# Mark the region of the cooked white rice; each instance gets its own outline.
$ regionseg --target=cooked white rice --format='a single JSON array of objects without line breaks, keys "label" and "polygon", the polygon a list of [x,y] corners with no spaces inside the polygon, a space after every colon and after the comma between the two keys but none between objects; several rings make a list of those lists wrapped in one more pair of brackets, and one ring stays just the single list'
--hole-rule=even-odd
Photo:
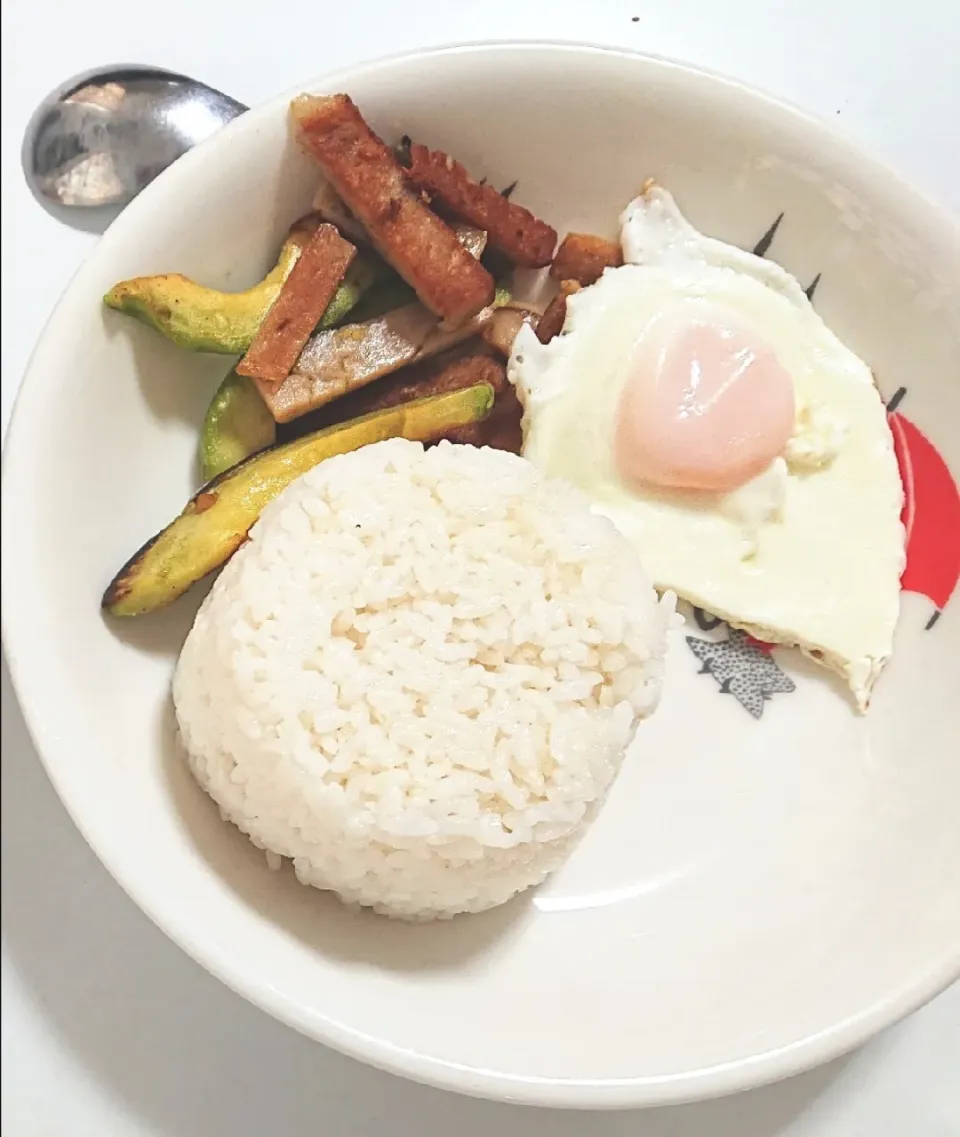
[{"label": "cooked white rice", "polygon": [[636,727],[658,702],[671,603],[660,603],[629,545],[572,487],[546,478],[525,460],[502,452],[445,444],[429,449],[396,439],[331,459],[296,481],[271,505],[215,583],[184,645],[174,680],[174,700],[192,771],[226,816],[267,852],[291,858],[299,880],[395,917],[425,919],[490,908],[544,879],[562,861],[605,797]]}]

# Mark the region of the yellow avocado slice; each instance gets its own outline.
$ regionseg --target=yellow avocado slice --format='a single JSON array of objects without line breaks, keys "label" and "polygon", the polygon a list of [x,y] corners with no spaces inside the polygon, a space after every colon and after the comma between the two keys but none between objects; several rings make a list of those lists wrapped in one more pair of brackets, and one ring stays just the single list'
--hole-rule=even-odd
[{"label": "yellow avocado slice", "polygon": [[273,445],[276,440],[276,423],[253,381],[232,370],[219,386],[207,410],[200,436],[199,453],[202,480],[206,482],[259,451]]},{"label": "yellow avocado slice", "polygon": [[492,386],[483,383],[465,389],[427,397],[330,427],[254,455],[205,485],[187,504],[180,516],[142,547],[121,569],[103,594],[102,607],[113,615],[132,616],[156,610],[172,602],[203,577],[222,566],[243,543],[265,506],[300,475],[329,457],[394,437],[424,442],[438,439],[453,429],[484,420],[492,408],[495,396]]},{"label": "yellow avocado slice", "polygon": [[[180,274],[169,274],[136,278],[118,283],[104,297],[105,305],[132,317],[153,328],[178,345],[193,351],[227,354],[242,354],[248,349],[265,315],[276,299],[285,281],[316,226],[308,219],[295,226],[282,247],[277,263],[263,280],[246,291],[231,293],[206,287]],[[370,287],[389,272],[384,263],[371,253],[360,253],[354,260],[328,306],[318,326],[326,329],[340,323]]]}]

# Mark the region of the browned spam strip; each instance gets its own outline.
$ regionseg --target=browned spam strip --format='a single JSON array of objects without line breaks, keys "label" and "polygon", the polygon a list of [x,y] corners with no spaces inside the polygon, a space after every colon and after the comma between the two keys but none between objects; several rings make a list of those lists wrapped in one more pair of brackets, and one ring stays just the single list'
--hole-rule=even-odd
[{"label": "browned spam strip", "polygon": [[318,162],[326,179],[356,218],[362,223],[379,251],[416,292],[422,303],[450,324],[467,320],[493,301],[494,279],[473,255],[463,247],[450,227],[427,207],[409,185],[391,150],[369,129],[353,101],[343,94],[324,97],[300,96],[290,105],[302,145]]},{"label": "browned spam strip", "polygon": [[369,244],[369,239],[362,225],[340,198],[329,182],[323,179],[318,186],[312,202],[312,208],[323,220],[336,226],[342,234],[356,244],[360,245]]},{"label": "browned spam strip", "polygon": [[[342,234],[357,246],[369,246],[370,239],[363,227],[342,201],[329,183],[322,180],[315,193],[313,201],[314,216],[335,225]],[[483,254],[487,241],[487,234],[482,230],[463,222],[456,222],[450,225],[458,240],[475,258],[479,259]]]},{"label": "browned spam strip", "polygon": [[493,316],[494,308],[483,309],[469,320],[449,329],[441,326],[436,315],[414,302],[364,322],[317,333],[308,341],[293,370],[278,388],[260,389],[266,405],[277,422],[288,422],[335,400],[409,364],[435,355],[481,331]]},{"label": "browned spam strip", "polygon": [[320,332],[310,338],[293,369],[280,386],[266,388],[258,383],[266,405],[277,422],[285,422],[311,411],[412,361],[429,335],[438,325],[437,317],[418,303],[413,303],[366,321]]},{"label": "browned spam strip", "polygon": [[320,320],[356,253],[356,248],[342,237],[332,225],[319,226],[302,251],[275,301],[268,310],[247,352],[236,368],[237,372],[275,388],[287,378],[311,333]]},{"label": "browned spam strip", "polygon": [[[443,393],[482,382],[489,382],[498,394],[508,386],[504,366],[481,341],[474,337],[430,358],[414,363],[326,404],[291,423],[279,426],[278,437],[281,441],[379,410],[399,405],[425,395]],[[479,358],[484,363],[474,363]]]},{"label": "browned spam strip", "polygon": [[607,267],[617,267],[623,264],[622,252],[619,244],[590,234],[580,233],[569,233],[561,242],[550,269],[550,275],[559,281],[574,280],[584,287],[594,283]]},{"label": "browned spam strip", "polygon": [[[367,413],[371,410],[387,409],[424,396],[451,392],[482,382],[488,382],[499,396],[508,386],[504,364],[473,344],[456,348],[442,356],[407,369],[390,378],[378,382],[363,392],[365,411],[349,410],[350,415]],[[336,411],[342,414],[342,408],[336,407]]]},{"label": "browned spam strip", "polygon": [[412,183],[428,194],[452,214],[486,231],[490,245],[501,252],[516,265],[531,268],[544,267],[550,263],[557,240],[556,231],[525,208],[514,203],[488,184],[473,179],[462,164],[440,151],[433,151],[415,142],[410,148],[411,164],[407,174]]},{"label": "browned spam strip", "polygon": [[473,339],[434,358],[411,366],[348,396],[325,409],[328,418],[323,425],[331,425],[342,418],[349,418],[399,405],[424,396],[451,392],[482,382],[489,383],[497,394],[493,410],[484,421],[452,431],[446,436],[449,441],[477,446],[488,446],[520,453],[522,442],[522,409],[514,389],[507,380],[503,361],[493,356],[480,341]]},{"label": "browned spam strip", "polygon": [[450,441],[480,446],[485,445],[520,453],[522,441],[521,426],[522,410],[513,387],[507,381],[504,363],[475,337],[430,359],[414,364],[351,393],[278,430],[281,441],[378,410],[396,406],[427,395],[445,393],[483,382],[489,383],[497,393],[494,409],[484,422],[452,432],[447,436]]},{"label": "browned spam strip", "polygon": [[565,280],[561,282],[559,292],[550,303],[537,323],[535,331],[539,340],[543,343],[548,343],[561,332],[566,319],[567,297],[580,290],[580,284],[573,280]]}]

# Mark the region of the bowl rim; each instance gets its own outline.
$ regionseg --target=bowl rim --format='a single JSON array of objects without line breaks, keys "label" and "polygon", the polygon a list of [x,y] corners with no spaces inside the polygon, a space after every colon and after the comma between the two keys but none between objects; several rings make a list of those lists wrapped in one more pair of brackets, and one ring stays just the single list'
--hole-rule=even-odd
[{"label": "bowl rim", "polygon": [[[301,1004],[278,995],[264,980],[200,940],[189,927],[143,889],[101,831],[94,837],[71,801],[70,791],[59,774],[72,748],[42,709],[42,652],[30,635],[29,605],[14,603],[12,582],[30,570],[16,543],[11,539],[2,545],[4,589],[0,611],[4,657],[30,738],[67,813],[112,877],[157,927],[203,967],[239,995],[297,1031],[369,1065],[432,1086],[473,1096],[536,1106],[584,1109],[614,1109],[673,1104],[722,1096],[767,1084],[805,1071],[849,1052],[884,1028],[909,1015],[960,977],[960,943],[912,982],[840,1023],[792,1044],[727,1063],[671,1075],[609,1079],[562,1079],[519,1076],[479,1069],[419,1054],[304,1010]],[[960,220],[834,124],[790,102],[730,76],[671,57],[602,44],[562,39],[494,39],[458,42],[392,53],[343,67],[296,84],[243,114],[173,164],[181,172],[208,161],[218,147],[230,146],[244,130],[253,131],[298,92],[337,84],[346,88],[357,79],[400,63],[426,62],[451,54],[495,55],[543,52],[631,60],[640,66],[702,82],[763,107],[858,162],[874,178],[897,211],[911,210],[913,221],[954,240],[960,265]],[[14,473],[31,436],[27,426],[42,415],[44,356],[55,349],[49,333],[83,289],[84,280],[103,243],[97,242],[68,281],[30,356],[11,413],[3,447],[0,498],[4,532],[26,519],[14,488]],[[167,169],[115,218],[103,236],[114,243],[148,218],[154,195],[170,175]]]}]

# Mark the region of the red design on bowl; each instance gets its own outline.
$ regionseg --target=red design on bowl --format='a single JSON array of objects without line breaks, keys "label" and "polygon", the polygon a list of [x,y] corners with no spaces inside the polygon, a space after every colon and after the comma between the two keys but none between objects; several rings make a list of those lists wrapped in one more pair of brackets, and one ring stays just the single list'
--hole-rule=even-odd
[{"label": "red design on bowl", "polygon": [[897,411],[906,390],[901,387],[888,403],[888,417],[904,489],[904,503],[902,518],[906,533],[906,563],[901,579],[901,589],[928,597],[936,609],[926,627],[932,627],[950,598],[960,578],[960,490],[945,462],[930,440],[909,420]]}]

